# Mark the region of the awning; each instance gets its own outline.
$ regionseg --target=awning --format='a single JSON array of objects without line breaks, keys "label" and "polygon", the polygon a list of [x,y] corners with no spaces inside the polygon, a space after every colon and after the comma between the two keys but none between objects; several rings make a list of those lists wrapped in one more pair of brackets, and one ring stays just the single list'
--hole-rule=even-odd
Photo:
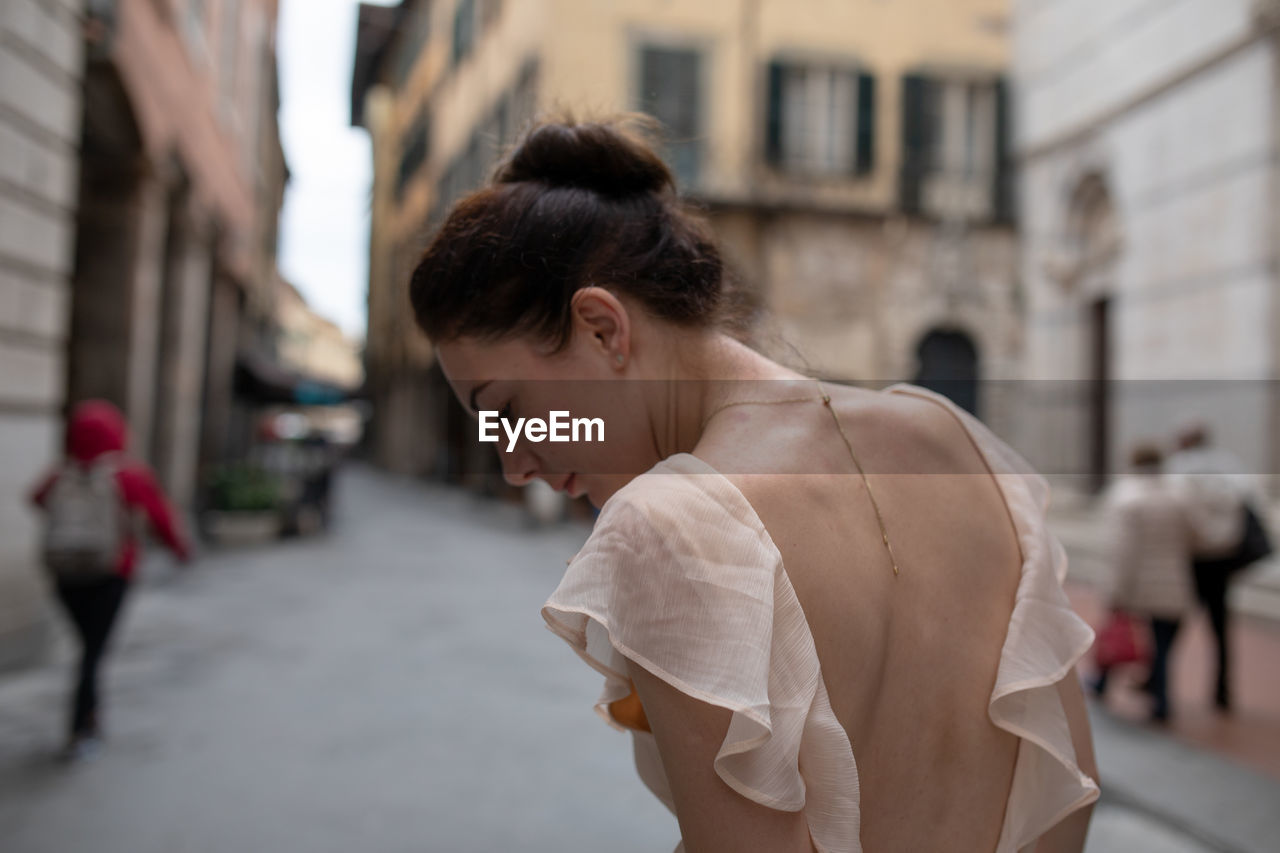
[{"label": "awning", "polygon": [[335,384],[311,378],[278,363],[270,357],[251,350],[242,350],[237,354],[234,384],[236,397],[252,402],[266,404],[331,405],[344,403],[353,397],[353,392]]}]

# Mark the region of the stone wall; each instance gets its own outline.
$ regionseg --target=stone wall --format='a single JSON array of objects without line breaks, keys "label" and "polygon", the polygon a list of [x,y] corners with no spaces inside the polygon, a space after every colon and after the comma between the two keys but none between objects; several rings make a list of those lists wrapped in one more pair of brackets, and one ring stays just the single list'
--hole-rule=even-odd
[{"label": "stone wall", "polygon": [[26,661],[41,650],[47,627],[42,582],[34,559],[39,520],[26,503],[27,490],[55,455],[60,439],[60,412],[63,402],[65,337],[76,198],[82,54],[76,3],[71,0],[6,0],[0,6],[0,668]]},{"label": "stone wall", "polygon": [[837,379],[877,384],[916,380],[919,368],[918,351],[925,336],[934,331],[958,332],[970,340],[976,350],[980,393],[978,414],[1000,433],[1012,437],[1008,380],[1020,375],[1022,335],[1019,284],[1016,278],[1016,239],[1012,229],[977,227],[952,234],[930,221],[830,215],[816,212],[793,212],[763,216],[749,212],[720,211],[711,219],[735,273],[760,292],[769,315],[761,343],[770,354],[804,371]]},{"label": "stone wall", "polygon": [[[1276,40],[1257,21],[1253,0],[1184,0],[1175,4],[1142,0],[1079,0],[1069,3],[1025,0],[1017,4],[1014,44],[1023,221],[1022,277],[1028,292],[1027,377],[1041,380],[1045,399],[1025,432],[1039,438],[1038,463],[1057,470],[1087,467],[1088,384],[1053,382],[1094,378],[1091,306],[1106,299],[1111,399],[1106,452],[1109,471],[1122,468],[1130,445],[1140,437],[1166,439],[1179,422],[1197,416],[1214,424],[1221,439],[1260,472],[1275,469],[1274,447],[1270,446],[1276,351],[1275,152]],[[1082,210],[1082,188],[1093,182],[1105,196],[1106,222],[1087,222],[1092,213]]]}]

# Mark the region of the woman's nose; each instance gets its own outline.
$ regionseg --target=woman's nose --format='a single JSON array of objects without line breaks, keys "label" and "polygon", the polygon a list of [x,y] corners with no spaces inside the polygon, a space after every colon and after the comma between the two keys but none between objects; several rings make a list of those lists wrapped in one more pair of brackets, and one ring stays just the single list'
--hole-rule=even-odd
[{"label": "woman's nose", "polygon": [[516,448],[510,452],[500,451],[500,455],[504,478],[509,485],[516,486],[524,486],[537,476],[539,467],[536,456],[517,444]]}]

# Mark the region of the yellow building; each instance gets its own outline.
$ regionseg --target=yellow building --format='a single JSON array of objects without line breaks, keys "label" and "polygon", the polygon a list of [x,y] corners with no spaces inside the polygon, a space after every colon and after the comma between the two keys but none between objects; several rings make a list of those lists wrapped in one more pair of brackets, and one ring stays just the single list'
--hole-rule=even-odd
[{"label": "yellow building", "polygon": [[363,371],[359,355],[359,344],[346,336],[338,325],[315,312],[295,286],[282,278],[277,278],[277,298],[275,308],[275,317],[278,328],[277,354],[281,365],[308,379],[329,384],[348,393],[358,389],[363,379]]},{"label": "yellow building", "polygon": [[430,471],[433,458],[414,458],[408,431],[398,442],[396,420],[414,424],[413,435],[452,433],[437,399],[429,346],[416,336],[406,299],[407,277],[428,236],[455,199],[481,184],[498,155],[534,114],[568,108],[581,117],[637,109],[660,118],[668,132],[666,155],[686,195],[706,208],[737,274],[759,295],[776,321],[763,340],[801,356],[789,360],[833,378],[869,381],[957,379],[944,389],[991,420],[1001,421],[1000,402],[987,388],[979,400],[977,378],[1014,376],[1019,326],[1004,83],[1007,0],[707,0],[695,4],[646,0],[405,0],[396,8],[362,6],[353,89],[353,121],[370,129],[375,155],[367,362],[384,462],[402,470]]}]

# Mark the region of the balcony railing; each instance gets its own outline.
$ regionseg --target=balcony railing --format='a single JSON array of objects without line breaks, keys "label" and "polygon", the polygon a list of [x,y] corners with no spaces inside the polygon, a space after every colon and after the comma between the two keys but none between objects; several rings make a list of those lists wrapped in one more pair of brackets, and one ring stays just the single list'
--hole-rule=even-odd
[{"label": "balcony railing", "polygon": [[963,172],[907,167],[900,172],[900,203],[903,213],[947,220],[962,220],[972,222],[1008,222],[1013,220],[1013,172],[1008,169]]}]

